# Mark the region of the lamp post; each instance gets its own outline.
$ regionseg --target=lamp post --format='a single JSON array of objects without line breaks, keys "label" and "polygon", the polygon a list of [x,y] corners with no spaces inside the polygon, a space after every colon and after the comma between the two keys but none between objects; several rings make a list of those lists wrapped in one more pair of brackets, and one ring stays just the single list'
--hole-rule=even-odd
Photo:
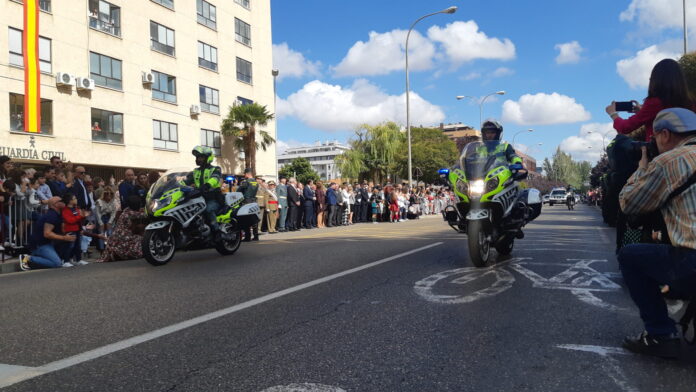
[{"label": "lamp post", "polygon": [[452,14],[456,12],[457,8],[456,6],[452,6],[447,9],[425,15],[419,18],[412,24],[407,33],[405,45],[405,67],[406,89],[406,121],[408,145],[408,176],[409,186],[413,186],[412,177],[412,154],[411,135],[410,112],[410,88],[408,64],[408,43],[411,32],[417,23],[426,18],[438,14]]},{"label": "lamp post", "polygon": [[[277,69],[272,69],[273,82],[274,102],[274,113],[277,109],[277,102],[276,81],[277,77],[279,74],[279,70]],[[276,158],[276,173],[280,172],[279,171],[279,166]],[[277,138],[277,121],[276,124],[276,133],[275,137]],[[276,155],[277,153],[277,143],[276,145]]]},{"label": "lamp post", "polygon": [[687,52],[687,45],[688,47],[687,40],[687,32],[686,11],[686,0],[683,0],[683,37],[684,53],[686,56]]},{"label": "lamp post", "polygon": [[[479,116],[480,120],[479,123],[479,127],[483,126],[482,125],[482,110],[483,104],[487,98],[493,95],[503,95],[507,92],[501,90],[501,91],[494,92],[487,95],[482,98],[479,102]],[[469,96],[465,96],[461,95],[456,97],[457,101],[462,99],[467,98],[475,99],[475,97]]]},{"label": "lamp post", "polygon": [[516,133],[515,134],[513,137],[512,141],[513,149],[514,147],[514,143],[516,136],[520,134],[521,133],[526,132],[530,132],[530,133],[534,131],[533,129],[529,129],[527,130],[523,130]]}]

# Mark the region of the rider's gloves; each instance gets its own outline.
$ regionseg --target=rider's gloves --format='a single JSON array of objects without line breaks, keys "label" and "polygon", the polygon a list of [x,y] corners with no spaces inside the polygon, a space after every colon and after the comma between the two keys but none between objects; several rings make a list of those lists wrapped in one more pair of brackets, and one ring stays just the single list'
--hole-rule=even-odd
[{"label": "rider's gloves", "polygon": [[187,194],[191,192],[194,188],[193,188],[189,186],[185,186],[181,188],[181,191],[185,194]]},{"label": "rider's gloves", "polygon": [[522,164],[518,163],[512,165],[510,165],[509,168],[512,171],[523,170],[524,168]]},{"label": "rider's gloves", "polygon": [[211,185],[207,183],[203,184],[202,188],[202,192],[207,192],[211,189]]}]

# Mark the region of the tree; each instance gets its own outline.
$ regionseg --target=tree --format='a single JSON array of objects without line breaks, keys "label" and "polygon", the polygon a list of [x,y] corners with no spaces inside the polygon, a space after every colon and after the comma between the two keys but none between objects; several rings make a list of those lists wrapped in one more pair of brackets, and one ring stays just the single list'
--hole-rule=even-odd
[{"label": "tree", "polygon": [[310,180],[317,181],[320,179],[318,173],[314,170],[309,161],[305,158],[294,158],[290,164],[283,167],[279,172],[279,176],[286,177],[286,178],[295,177],[298,182],[305,184]]},{"label": "tree", "polygon": [[[459,154],[456,143],[443,134],[441,130],[437,128],[411,128],[412,142],[412,165],[414,169],[418,168],[422,173],[418,179],[428,183],[435,183],[439,178],[438,170],[444,168],[448,168],[454,165],[458,161]],[[402,178],[408,178],[408,161],[407,146],[403,147],[400,152],[400,156],[398,160],[399,174]]]},{"label": "tree", "polygon": [[392,173],[396,173],[397,157],[404,144],[404,136],[397,124],[393,122],[387,122],[373,126],[366,124],[361,125],[356,131],[355,138],[349,141],[351,149],[336,157],[336,162],[340,169],[343,176],[352,179],[362,180],[369,179],[376,183],[381,183]]},{"label": "tree", "polygon": [[692,99],[696,99],[696,51],[683,55],[679,60],[679,63],[684,73],[688,88],[690,92]]},{"label": "tree", "polygon": [[564,152],[558,147],[552,158],[552,162],[547,158],[544,159],[543,166],[547,179],[554,183],[559,183],[564,185],[570,185],[576,189],[581,189],[590,178],[591,164],[586,161],[578,162],[573,160],[571,155]]},{"label": "tree", "polygon": [[[276,141],[264,130],[257,131],[257,126],[266,126],[268,122],[275,116],[267,111],[267,107],[256,103],[250,104],[236,104],[229,108],[228,116],[224,119],[221,128],[222,134],[233,138],[233,142],[236,148],[245,153],[245,166],[256,173],[256,151],[260,148],[266,151],[269,146]],[[261,139],[257,141],[257,132]]]}]

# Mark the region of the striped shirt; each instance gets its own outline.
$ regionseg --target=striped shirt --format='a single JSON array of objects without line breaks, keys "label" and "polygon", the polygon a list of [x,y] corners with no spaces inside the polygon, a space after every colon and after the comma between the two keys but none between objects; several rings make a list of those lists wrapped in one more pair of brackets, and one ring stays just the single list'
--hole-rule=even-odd
[{"label": "striped shirt", "polygon": [[681,142],[677,147],[658,156],[649,164],[647,169],[640,168],[631,176],[619,195],[620,204],[624,214],[645,214],[660,208],[673,246],[696,249],[696,186],[693,185],[675,197],[665,206],[665,202],[671,192],[683,184],[696,170],[696,146],[684,146],[690,142],[696,142],[696,137],[692,137]]}]

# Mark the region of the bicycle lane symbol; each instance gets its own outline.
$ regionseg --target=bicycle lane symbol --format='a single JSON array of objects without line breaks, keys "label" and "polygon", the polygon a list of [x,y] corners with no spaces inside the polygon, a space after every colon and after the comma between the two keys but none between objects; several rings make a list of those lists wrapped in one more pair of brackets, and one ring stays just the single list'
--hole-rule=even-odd
[{"label": "bicycle lane symbol", "polygon": [[[505,267],[509,267],[529,279],[535,288],[562,290],[568,290],[581,301],[607,310],[624,312],[630,310],[606,302],[597,296],[595,292],[617,292],[622,287],[610,279],[618,274],[600,272],[590,266],[595,263],[608,261],[604,259],[566,259],[573,263],[568,267],[568,263],[534,262],[528,257],[520,257],[486,268],[467,267],[445,271],[432,275],[415,283],[414,291],[425,300],[432,302],[446,304],[455,304],[468,303],[497,295],[509,289],[515,281],[515,277]],[[486,277],[495,279],[492,285],[469,294],[453,295],[441,293],[447,286],[452,284],[462,286],[474,281]],[[550,278],[545,278],[527,267],[534,266],[557,266],[567,267],[564,271]]]}]

